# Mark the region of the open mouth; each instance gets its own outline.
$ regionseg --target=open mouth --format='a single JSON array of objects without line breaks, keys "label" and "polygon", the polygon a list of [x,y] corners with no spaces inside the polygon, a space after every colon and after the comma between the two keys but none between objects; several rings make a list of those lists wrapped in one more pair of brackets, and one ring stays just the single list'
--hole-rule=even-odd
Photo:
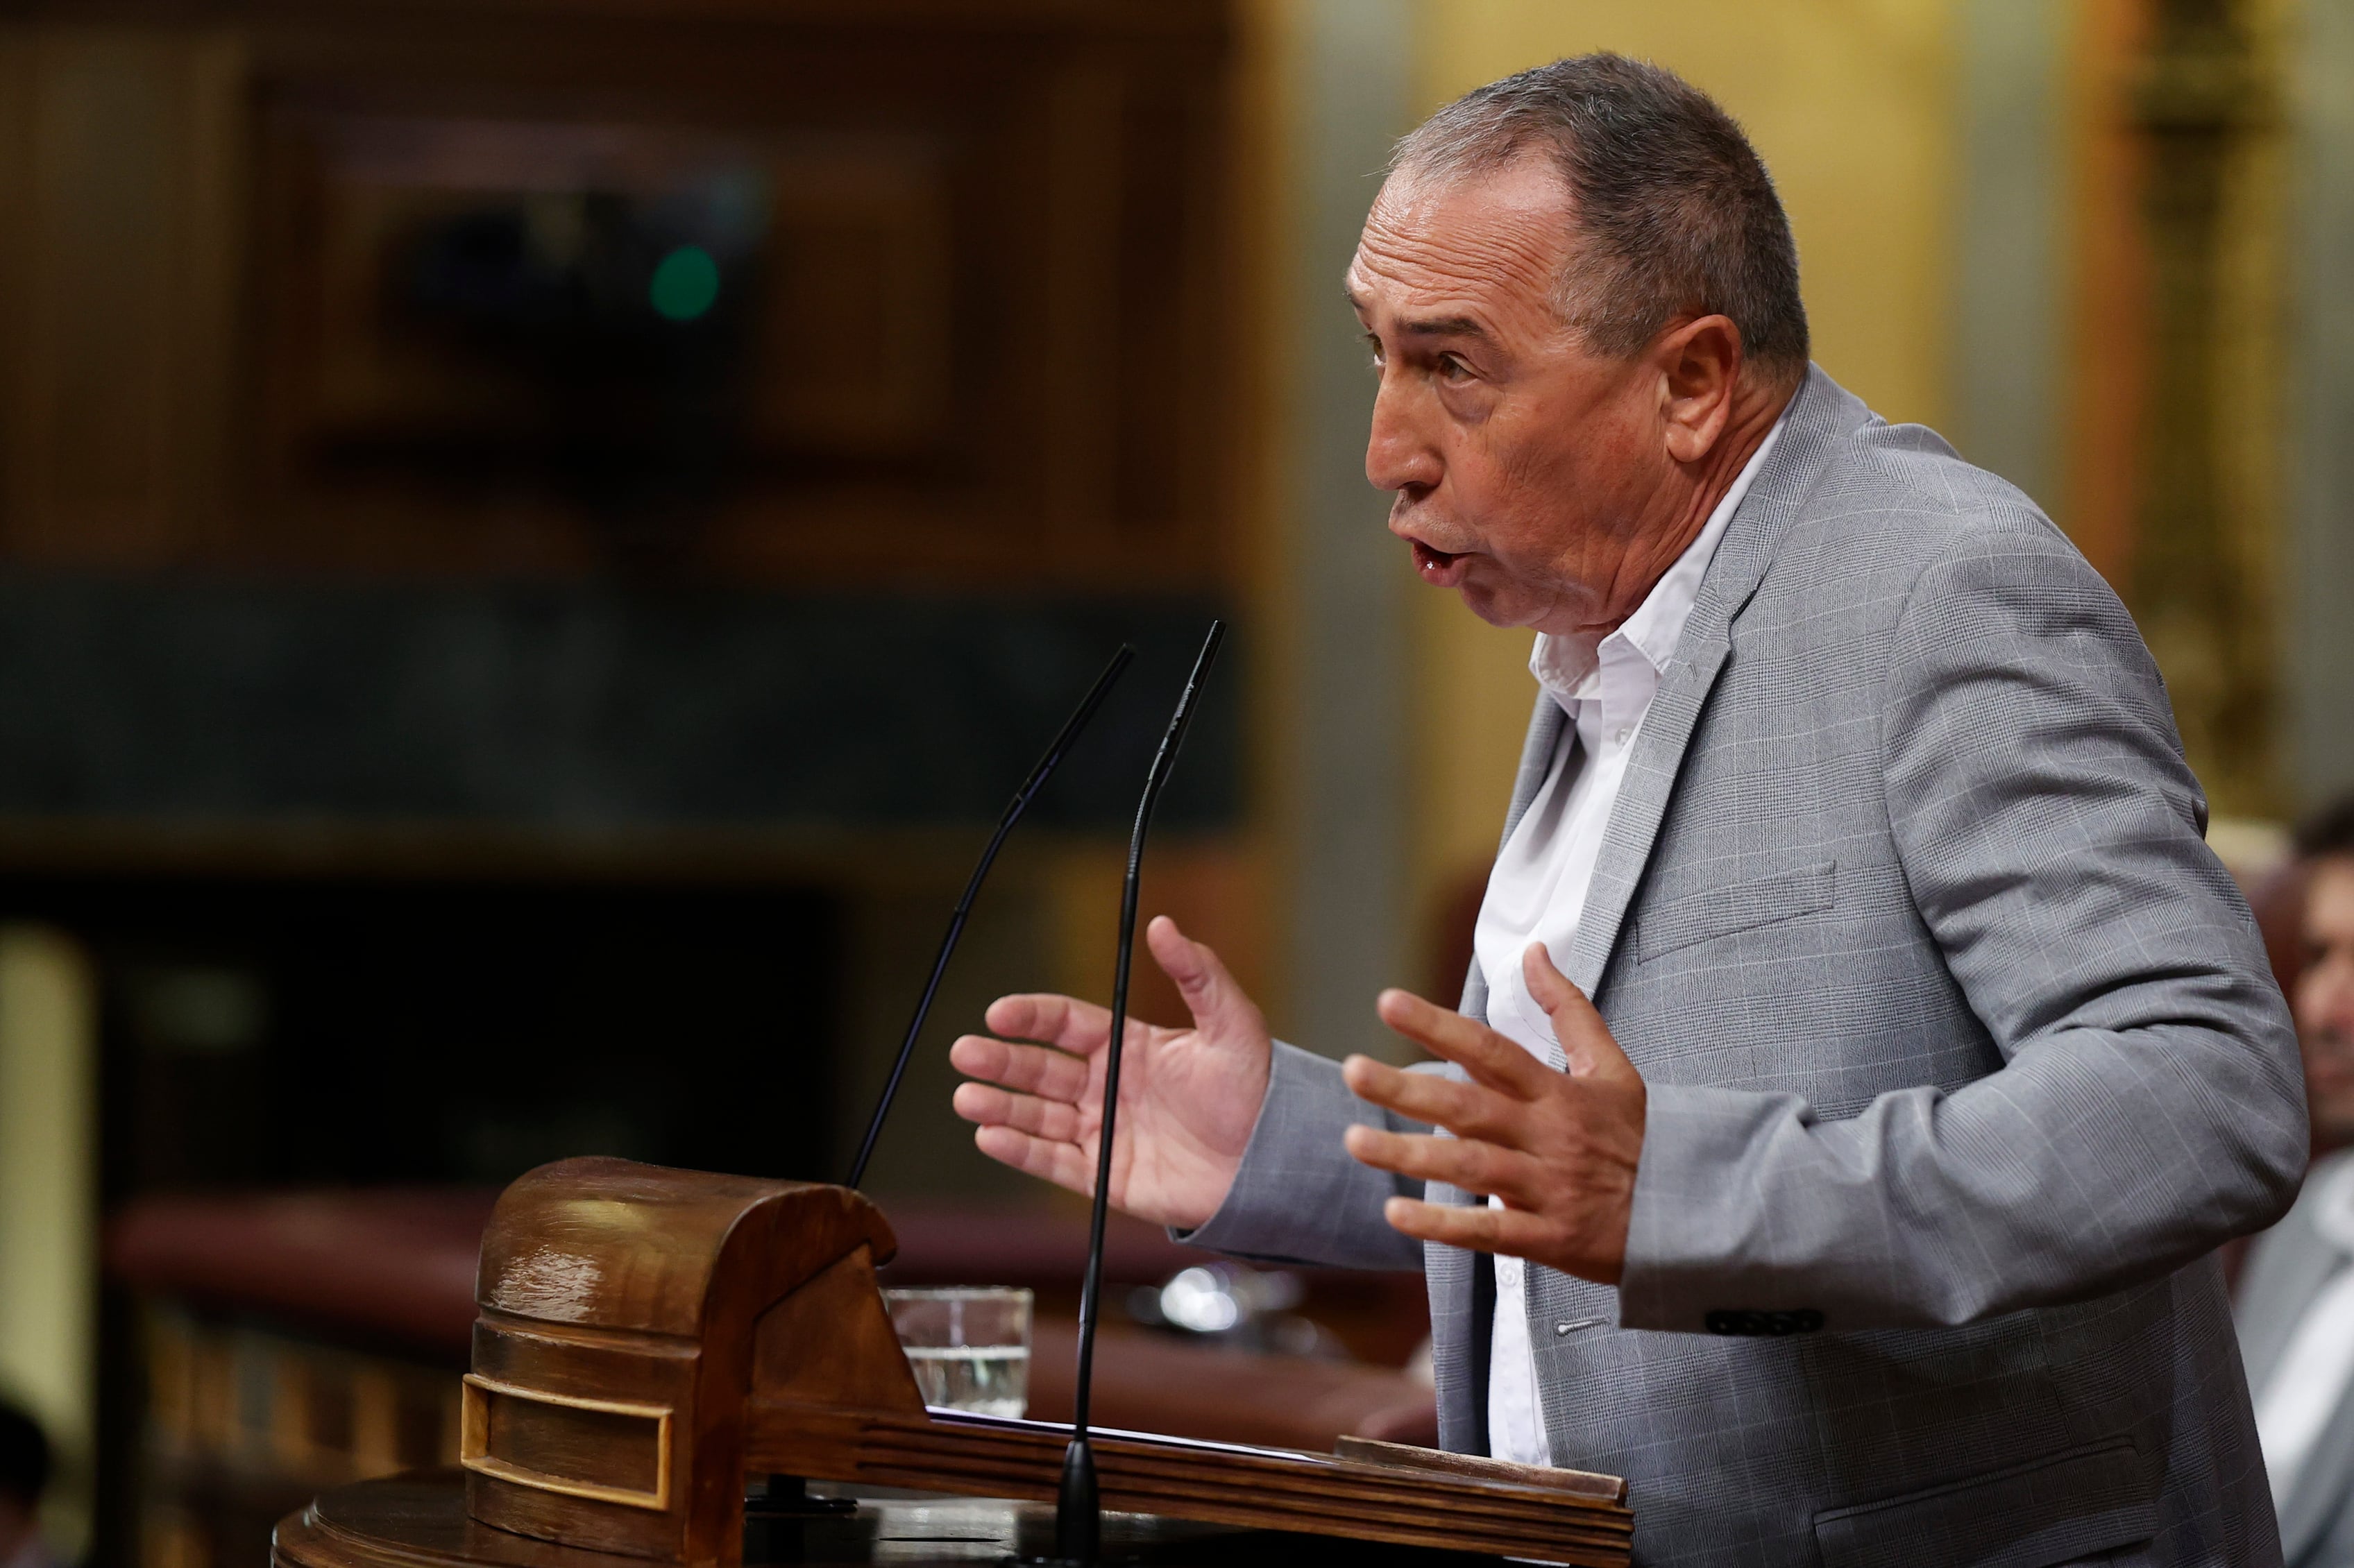
[{"label": "open mouth", "polygon": [[1410,540],[1410,545],[1416,569],[1425,581],[1436,586],[1449,588],[1458,586],[1468,567],[1468,554],[1444,552],[1417,540]]}]

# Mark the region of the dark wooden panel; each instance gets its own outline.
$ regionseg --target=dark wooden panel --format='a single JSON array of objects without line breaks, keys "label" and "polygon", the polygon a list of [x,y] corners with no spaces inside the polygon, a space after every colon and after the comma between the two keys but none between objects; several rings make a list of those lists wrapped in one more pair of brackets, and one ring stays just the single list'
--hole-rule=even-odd
[{"label": "dark wooden panel", "polygon": [[[0,241],[0,275],[30,275],[35,300],[9,332],[48,320],[0,421],[0,442],[58,454],[6,498],[0,546],[23,559],[144,566],[178,562],[394,573],[631,573],[778,583],[1013,583],[1203,588],[1221,580],[1219,535],[1233,477],[1223,302],[1226,23],[1222,4],[950,5],[788,5],[211,7],[200,36],[156,7],[34,6],[33,16],[138,18],[138,56],[101,62],[133,134],[69,167],[0,169],[0,196],[25,191],[67,239],[101,223],[152,232],[141,265],[111,281]],[[673,320],[653,301],[659,266],[690,248],[710,260],[717,296]],[[9,64],[42,103],[71,101],[76,58],[37,49]],[[83,366],[115,365],[124,397],[85,410]],[[144,420],[131,443],[99,440],[109,421]],[[109,310],[68,309],[99,289]]]}]

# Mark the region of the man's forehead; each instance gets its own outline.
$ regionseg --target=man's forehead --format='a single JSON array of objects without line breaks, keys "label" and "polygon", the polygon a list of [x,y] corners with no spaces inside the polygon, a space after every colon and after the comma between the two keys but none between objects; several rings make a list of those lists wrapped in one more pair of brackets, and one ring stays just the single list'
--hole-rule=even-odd
[{"label": "man's forehead", "polygon": [[1490,221],[1510,217],[1532,220],[1552,228],[1566,217],[1571,201],[1558,164],[1533,151],[1524,151],[1502,161],[1458,169],[1422,170],[1408,166],[1391,173],[1380,186],[1368,218],[1368,227],[1381,225],[1407,227]]},{"label": "man's forehead", "polygon": [[1345,277],[1345,291],[1352,306],[1369,321],[1375,316],[1389,318],[1397,331],[1484,335],[1496,314],[1502,281],[1485,275],[1457,276],[1444,269],[1417,266],[1378,252],[1369,256],[1362,246]]},{"label": "man's forehead", "polygon": [[1500,313],[1516,313],[1549,302],[1558,274],[1567,227],[1567,202],[1557,176],[1543,163],[1525,158],[1496,169],[1440,178],[1401,172],[1386,182],[1373,206],[1344,280],[1348,296],[1360,312],[1396,312],[1425,330],[1437,323],[1468,329]]}]

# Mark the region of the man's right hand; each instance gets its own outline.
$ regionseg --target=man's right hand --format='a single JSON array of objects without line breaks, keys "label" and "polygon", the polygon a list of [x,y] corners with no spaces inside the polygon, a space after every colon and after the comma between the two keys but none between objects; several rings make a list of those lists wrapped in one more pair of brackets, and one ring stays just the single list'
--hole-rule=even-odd
[{"label": "man's right hand", "polygon": [[[1210,948],[1187,938],[1166,916],[1147,927],[1147,946],[1193,1013],[1193,1028],[1174,1030],[1128,1020],[1109,1196],[1112,1205],[1146,1220],[1185,1230],[1204,1224],[1223,1202],[1238,1169],[1267,1087],[1272,1042],[1263,1017]],[[957,1114],[976,1124],[975,1143],[984,1154],[1087,1196],[1093,1193],[1109,1028],[1108,1010],[1058,994],[1001,997],[984,1015],[992,1035],[966,1035],[954,1042],[949,1060],[969,1079],[953,1097]]]}]

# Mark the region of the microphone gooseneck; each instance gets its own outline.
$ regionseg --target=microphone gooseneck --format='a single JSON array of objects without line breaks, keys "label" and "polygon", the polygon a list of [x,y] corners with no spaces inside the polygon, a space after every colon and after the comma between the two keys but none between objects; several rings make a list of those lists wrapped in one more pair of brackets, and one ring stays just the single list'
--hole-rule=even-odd
[{"label": "microphone gooseneck", "polygon": [[1094,1563],[1099,1555],[1101,1519],[1097,1473],[1089,1438],[1092,1369],[1100,1302],[1105,1234],[1143,849],[1152,813],[1172,768],[1198,697],[1226,630],[1221,620],[1213,621],[1150,768],[1136,815],[1123,885],[1087,1258],[1080,1307],[1072,1438],[1066,1450],[1057,1502],[1055,1557],[1065,1563]]},{"label": "microphone gooseneck", "polygon": [[854,1189],[861,1183],[945,973],[981,888],[999,852],[1013,829],[1134,657],[1133,646],[1122,644],[1012,799],[983,851],[955,908],[895,1062],[843,1185]]}]

